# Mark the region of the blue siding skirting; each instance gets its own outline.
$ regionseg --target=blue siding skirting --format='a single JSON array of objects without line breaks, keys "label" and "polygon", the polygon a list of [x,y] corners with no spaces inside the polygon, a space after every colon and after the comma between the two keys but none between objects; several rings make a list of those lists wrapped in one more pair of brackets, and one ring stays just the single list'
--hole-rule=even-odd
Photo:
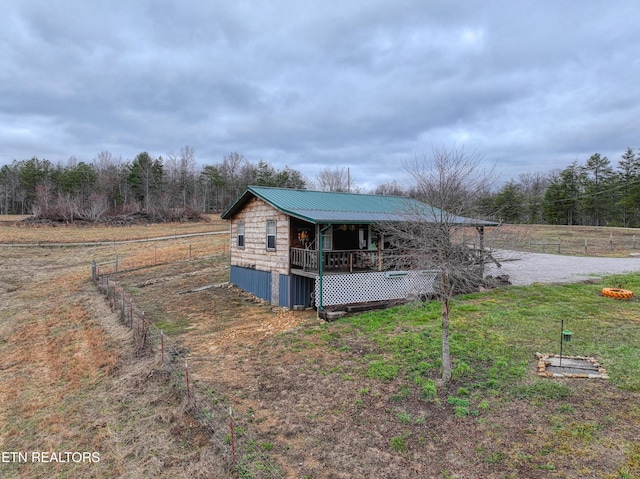
[{"label": "blue siding skirting", "polygon": [[312,306],[311,303],[311,294],[315,289],[315,279],[296,275],[292,275],[290,280],[291,282],[291,303],[289,307],[293,307],[295,305],[302,305],[306,307]]},{"label": "blue siding skirting", "polygon": [[271,301],[271,273],[237,266],[231,266],[230,271],[230,282],[234,284],[241,289],[267,301]]},{"label": "blue siding skirting", "polygon": [[[292,308],[296,305],[311,306],[311,294],[315,289],[315,279],[296,275],[291,276],[280,274],[278,284],[279,302],[278,306]],[[241,289],[250,293],[261,299],[271,302],[272,298],[272,273],[268,272],[236,266],[231,266],[230,271],[230,282],[234,284]]]}]

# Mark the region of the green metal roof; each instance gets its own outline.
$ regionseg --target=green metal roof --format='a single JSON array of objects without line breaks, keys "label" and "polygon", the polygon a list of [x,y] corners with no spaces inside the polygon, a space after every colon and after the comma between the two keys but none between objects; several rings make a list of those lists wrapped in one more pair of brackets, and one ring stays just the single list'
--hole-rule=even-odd
[{"label": "green metal roof", "polygon": [[497,223],[450,215],[440,210],[415,200],[403,197],[328,192],[279,188],[249,186],[242,195],[221,214],[222,219],[230,219],[254,196],[263,200],[275,208],[291,216],[316,224],[322,223],[363,224],[386,221],[429,221],[436,222],[445,220],[449,223],[477,225],[497,225]]}]

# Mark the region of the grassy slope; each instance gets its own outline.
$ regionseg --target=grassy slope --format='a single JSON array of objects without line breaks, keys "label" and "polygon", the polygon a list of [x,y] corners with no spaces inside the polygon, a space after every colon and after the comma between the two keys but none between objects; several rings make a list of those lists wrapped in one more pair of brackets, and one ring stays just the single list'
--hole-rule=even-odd
[{"label": "grassy slope", "polygon": [[[435,302],[419,308],[409,306],[363,314],[332,323],[311,326],[278,338],[275,344],[261,347],[262,363],[277,364],[287,371],[275,376],[270,366],[260,372],[278,385],[279,395],[256,397],[272,404],[273,409],[286,408],[288,415],[279,419],[325,438],[322,448],[307,444],[306,449],[320,458],[328,444],[339,444],[361,459],[372,448],[380,454],[390,454],[390,464],[333,458],[336,471],[352,470],[352,477],[398,475],[391,465],[397,457],[408,471],[427,472],[435,477],[531,477],[640,477],[640,405],[640,324],[637,301],[619,301],[600,296],[601,287],[614,283],[640,291],[640,275],[614,277],[600,284],[582,284],[501,289],[457,298],[453,308],[451,344],[455,367],[451,384],[437,387],[440,361],[439,307]],[[574,340],[566,345],[565,354],[596,356],[611,373],[611,381],[541,379],[536,376],[534,352],[555,353],[559,350],[560,318],[574,331]],[[301,407],[297,401],[287,406],[279,396],[304,390],[305,404],[333,404],[296,417],[294,409]],[[333,399],[314,385],[326,383],[329,376]],[[345,433],[371,437],[364,441],[343,439]],[[317,467],[309,466],[309,477],[325,477]],[[286,428],[279,437],[287,438]],[[440,452],[431,456],[430,448]],[[287,461],[287,452],[279,460]]]}]

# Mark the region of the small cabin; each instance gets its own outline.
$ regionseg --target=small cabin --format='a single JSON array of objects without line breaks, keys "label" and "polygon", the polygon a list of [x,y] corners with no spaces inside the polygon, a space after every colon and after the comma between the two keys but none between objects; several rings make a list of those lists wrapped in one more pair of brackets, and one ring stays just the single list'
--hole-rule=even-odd
[{"label": "small cabin", "polygon": [[[402,300],[415,295],[428,295],[434,292],[438,271],[428,270],[397,269],[387,257],[394,253],[385,249],[384,239],[375,227],[383,222],[416,220],[408,213],[412,208],[428,206],[410,198],[250,186],[220,216],[230,222],[230,282],[275,306],[324,308],[330,306]],[[483,227],[495,223],[456,217],[459,224],[474,226],[481,232]]]}]

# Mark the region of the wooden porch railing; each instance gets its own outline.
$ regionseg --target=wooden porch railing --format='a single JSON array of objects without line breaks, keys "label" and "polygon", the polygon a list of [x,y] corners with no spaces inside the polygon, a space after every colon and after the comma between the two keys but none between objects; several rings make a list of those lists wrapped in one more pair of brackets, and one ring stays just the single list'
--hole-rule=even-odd
[{"label": "wooden porch railing", "polygon": [[[403,258],[397,251],[387,250],[381,252],[369,250],[340,250],[338,251],[325,251],[323,255],[324,261],[323,267],[325,271],[335,270],[352,272],[356,270],[368,270],[385,271],[389,269],[413,269],[411,257]],[[290,260],[292,266],[302,268],[307,271],[318,271],[318,254],[317,250],[298,248],[291,248]],[[473,248],[469,248],[468,254],[474,257],[477,265],[481,265],[490,261],[499,264],[488,251]]]},{"label": "wooden porch railing", "polygon": [[318,258],[317,251],[313,250],[298,248],[290,248],[290,257],[291,265],[303,268],[305,270],[312,270],[314,271],[318,269]]},{"label": "wooden porch railing", "polygon": [[[327,270],[346,270],[351,272],[355,269],[376,269],[379,271],[383,270],[382,257],[377,251],[361,250],[343,250],[341,251],[325,251],[323,255],[324,259],[323,268]],[[312,250],[297,248],[291,248],[291,265],[302,268],[306,270],[318,270],[318,255],[316,250]]]}]

